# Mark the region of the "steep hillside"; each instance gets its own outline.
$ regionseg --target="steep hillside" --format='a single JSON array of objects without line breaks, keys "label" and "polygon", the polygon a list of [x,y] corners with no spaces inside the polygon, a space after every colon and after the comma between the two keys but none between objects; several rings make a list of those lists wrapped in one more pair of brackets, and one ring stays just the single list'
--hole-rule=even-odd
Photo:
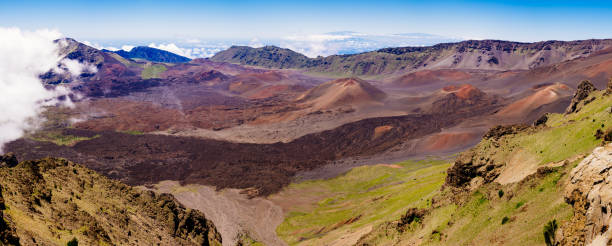
[{"label": "steep hillside", "polygon": [[[240,47],[234,46],[213,56],[210,60],[274,68],[293,68],[304,69],[308,71],[336,74],[369,75],[388,74],[399,72],[408,72],[423,69],[476,69],[505,71],[506,70],[523,70],[536,68],[574,59],[588,56],[599,51],[612,47],[612,40],[590,40],[565,42],[561,41],[551,41],[532,43],[523,43],[494,40],[470,40],[457,43],[448,43],[425,47],[406,47],[382,49],[375,51],[349,55],[335,55],[326,57],[308,58],[298,53],[285,49],[268,46],[261,48]],[[449,74],[444,76],[458,76]]]},{"label": "steep hillside", "polygon": [[83,245],[221,245],[221,239],[214,225],[205,218],[203,214],[195,210],[186,209],[175,200],[171,195],[140,191],[117,181],[113,181],[81,166],[65,160],[49,158],[33,161],[27,161],[17,164],[13,156],[0,157],[0,240],[0,244],[19,245],[66,245],[67,242],[76,240]]},{"label": "steep hillside", "polygon": [[136,58],[138,59],[142,59],[154,62],[171,63],[181,63],[188,62],[192,59],[186,57],[175,54],[171,52],[159,49],[149,47],[145,46],[139,46],[134,48],[129,51],[122,50],[114,51],[102,50],[106,52],[111,52],[115,53],[124,58],[128,59],[132,59]]}]

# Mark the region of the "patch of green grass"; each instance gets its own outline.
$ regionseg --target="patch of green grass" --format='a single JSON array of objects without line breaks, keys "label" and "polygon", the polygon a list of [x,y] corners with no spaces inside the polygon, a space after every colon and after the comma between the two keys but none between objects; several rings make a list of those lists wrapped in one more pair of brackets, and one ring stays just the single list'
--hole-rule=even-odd
[{"label": "patch of green grass", "polygon": [[[540,165],[552,162],[559,162],[581,154],[588,154],[590,151],[601,143],[601,139],[596,139],[595,132],[599,129],[603,130],[607,122],[612,122],[612,115],[605,110],[612,105],[612,96],[603,97],[601,90],[591,94],[598,99],[582,107],[579,112],[567,115],[563,114],[550,114],[546,128],[535,131],[522,132],[514,135],[504,136],[498,141],[499,147],[494,144],[494,140],[486,139],[476,146],[476,150],[482,154],[507,163],[513,157],[521,156],[528,160],[532,160]],[[495,149],[494,153],[490,149]]]},{"label": "patch of green grass", "polygon": [[[346,174],[332,179],[324,180],[308,181],[290,185],[287,189],[308,190],[313,190],[312,187],[322,188],[330,192],[330,196],[319,201],[312,211],[293,211],[289,213],[285,220],[277,229],[278,235],[291,245],[299,244],[324,244],[341,237],[346,229],[355,230],[368,226],[380,224],[384,222],[397,219],[410,207],[425,207],[429,205],[431,199],[439,190],[444,181],[445,171],[450,165],[444,161],[430,160],[423,161],[409,161],[397,164],[402,168],[395,168],[384,166],[366,166],[354,168]],[[345,225],[342,223],[352,218],[360,218],[352,223]]]},{"label": "patch of green grass", "polygon": [[607,122],[612,122],[612,115],[604,110],[612,105],[612,97],[602,97],[603,92],[599,91],[592,94],[598,99],[586,105],[577,113],[567,115],[559,114],[551,114],[546,125],[552,127],[533,134],[524,134],[514,139],[509,143],[519,146],[537,156],[541,164],[561,161],[576,155],[589,152],[602,141],[595,138],[594,134],[597,129],[602,129],[601,125]]},{"label": "patch of green grass", "polygon": [[144,132],[133,130],[130,130],[126,131],[121,131],[124,133],[132,135],[143,135],[144,133]]},{"label": "patch of green grass", "polygon": [[566,177],[560,170],[552,173],[540,180],[530,181],[534,183],[517,187],[511,200],[499,199],[482,203],[484,194],[478,192],[468,201],[467,205],[459,208],[458,212],[453,216],[454,228],[449,230],[446,242],[451,242],[455,245],[484,245],[502,239],[506,245],[535,245],[544,243],[539,230],[533,230],[533,228],[541,228],[554,217],[561,222],[572,217],[572,207],[565,203],[563,197],[563,186],[555,184],[554,180],[559,180],[560,175]]},{"label": "patch of green grass", "polygon": [[57,145],[66,146],[72,146],[77,143],[81,141],[91,140],[95,138],[100,137],[100,135],[96,135],[92,137],[82,137],[70,135],[65,135],[60,132],[54,131],[44,131],[33,134],[28,138],[38,141],[42,141],[51,142]]},{"label": "patch of green grass", "polygon": [[165,72],[167,70],[166,66],[158,64],[146,64],[141,74],[141,78],[144,79],[156,78],[160,78],[161,73]]}]

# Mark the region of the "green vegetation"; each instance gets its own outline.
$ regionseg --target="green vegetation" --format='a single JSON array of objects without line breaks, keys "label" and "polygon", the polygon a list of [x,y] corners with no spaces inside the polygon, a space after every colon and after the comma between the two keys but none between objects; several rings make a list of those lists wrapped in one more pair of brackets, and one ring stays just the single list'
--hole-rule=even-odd
[{"label": "green vegetation", "polygon": [[590,97],[596,97],[595,101],[583,106],[579,112],[567,115],[563,114],[550,114],[545,128],[537,131],[528,131],[505,137],[499,141],[503,143],[500,147],[496,147],[496,141],[491,139],[483,140],[476,148],[479,156],[489,155],[492,149],[496,149],[495,153],[491,155],[492,159],[508,162],[513,158],[523,161],[533,161],[539,165],[546,164],[552,162],[559,162],[581,154],[586,154],[600,144],[602,140],[594,137],[598,129],[604,129],[605,125],[612,123],[612,115],[605,110],[612,105],[612,96],[602,97],[603,91],[597,91],[592,93]]},{"label": "green vegetation", "polygon": [[78,246],[78,242],[77,238],[73,238],[73,239],[69,241],[66,245],[69,246]]},{"label": "green vegetation", "polygon": [[501,224],[503,225],[507,223],[510,219],[509,218],[505,216],[505,217],[502,218]]},{"label": "green vegetation", "polygon": [[553,246],[558,245],[555,238],[555,234],[558,228],[557,221],[553,219],[553,220],[549,222],[544,226],[543,233],[545,242],[547,246]]},{"label": "green vegetation", "polygon": [[95,138],[100,137],[100,135],[96,135],[92,137],[82,137],[70,135],[65,135],[59,131],[43,131],[32,134],[28,137],[32,139],[38,141],[42,141],[51,142],[57,145],[72,146],[77,143],[81,141],[90,140]]},{"label": "green vegetation", "polygon": [[121,131],[124,133],[132,135],[143,135],[144,133],[144,132],[133,130],[130,130],[126,131]]},{"label": "green vegetation", "polygon": [[307,196],[309,192],[326,198],[321,200],[311,208],[296,208],[289,213],[285,220],[277,229],[278,235],[291,245],[303,244],[308,245],[319,245],[328,244],[352,232],[367,232],[372,225],[377,225],[387,221],[397,219],[410,207],[424,208],[430,206],[432,197],[436,194],[444,181],[445,171],[450,165],[444,161],[430,160],[422,161],[409,161],[397,164],[397,166],[385,166],[381,165],[358,167],[339,177],[327,180],[308,181],[290,185],[286,190],[301,192]]},{"label": "green vegetation", "polygon": [[144,66],[143,72],[142,70],[141,74],[141,78],[143,79],[160,78],[160,75],[167,70],[166,66],[158,64],[153,64],[149,63]]},{"label": "green vegetation", "polygon": [[[398,233],[395,228],[387,228],[380,226],[369,235],[365,237],[363,241],[372,245],[402,245],[417,242],[422,238],[428,239],[421,244],[428,245],[540,245],[545,244],[540,232],[532,228],[541,228],[553,218],[562,221],[570,219],[572,215],[572,207],[565,203],[563,197],[563,187],[561,183],[567,181],[567,173],[571,166],[560,168],[540,179],[532,179],[520,184],[515,184],[506,186],[507,193],[515,195],[511,198],[499,198],[497,184],[489,184],[482,187],[470,195],[468,200],[464,204],[459,206],[454,203],[435,208],[431,212],[422,222],[423,226],[404,233]],[[445,198],[447,194],[441,194],[439,198]],[[556,183],[560,176],[562,182]]]}]

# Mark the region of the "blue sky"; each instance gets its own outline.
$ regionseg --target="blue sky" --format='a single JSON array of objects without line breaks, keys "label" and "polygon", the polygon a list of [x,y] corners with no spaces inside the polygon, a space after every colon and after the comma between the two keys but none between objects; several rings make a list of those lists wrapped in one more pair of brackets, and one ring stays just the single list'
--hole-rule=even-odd
[{"label": "blue sky", "polygon": [[0,0],[0,22],[2,26],[15,26],[26,29],[54,28],[69,36],[79,39],[117,39],[128,40],[185,38],[224,39],[263,39],[278,38],[290,35],[321,33],[347,30],[370,34],[429,33],[452,37],[500,39],[522,41],[535,41],[555,39],[565,40],[612,37],[612,4],[608,1],[391,1],[387,0],[367,1],[240,1],[123,1],[114,0],[82,1],[12,1]]}]

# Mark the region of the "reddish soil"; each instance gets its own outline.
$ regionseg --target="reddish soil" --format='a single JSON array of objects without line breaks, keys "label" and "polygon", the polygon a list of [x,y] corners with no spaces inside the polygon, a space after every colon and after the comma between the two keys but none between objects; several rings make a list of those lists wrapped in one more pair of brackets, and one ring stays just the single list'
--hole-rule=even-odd
[{"label": "reddish soil", "polygon": [[477,99],[483,96],[484,94],[482,91],[472,85],[468,84],[465,84],[460,86],[452,85],[447,86],[442,89],[443,91],[453,93],[459,98],[466,100],[467,99]]},{"label": "reddish soil", "polygon": [[465,143],[469,143],[474,142],[475,139],[480,139],[481,135],[474,132],[447,132],[443,133],[438,133],[426,138],[421,147],[424,151],[435,152],[446,152],[455,148],[465,145]]},{"label": "reddish soil", "polygon": [[329,109],[345,105],[349,105],[353,106],[363,104],[381,102],[387,95],[382,91],[363,80],[356,78],[343,78],[324,83],[311,89],[300,96],[296,100],[303,105],[306,105],[315,111]]},{"label": "reddish soil", "polygon": [[[567,107],[567,102],[571,95],[571,91],[567,85],[556,83],[557,84],[539,85],[535,86],[531,94],[501,109],[496,115],[505,118],[526,118],[533,113],[538,111],[538,109],[548,105],[551,107]],[[554,106],[559,105],[561,106]]]},{"label": "reddish soil", "polygon": [[422,70],[410,73],[403,75],[391,83],[398,85],[403,85],[405,86],[409,85],[413,86],[436,82],[456,82],[465,81],[470,79],[474,76],[471,73],[463,71],[450,69],[445,69],[441,70]]}]

